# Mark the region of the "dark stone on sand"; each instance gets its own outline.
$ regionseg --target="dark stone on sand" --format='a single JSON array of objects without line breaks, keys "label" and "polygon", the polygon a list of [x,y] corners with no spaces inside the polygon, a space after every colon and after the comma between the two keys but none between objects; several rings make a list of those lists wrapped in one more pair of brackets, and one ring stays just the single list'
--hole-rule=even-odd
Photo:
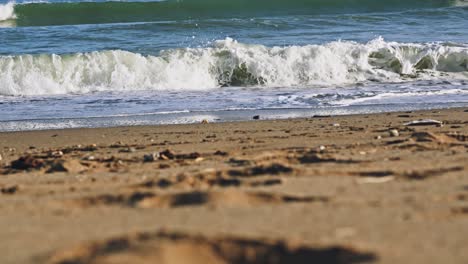
[{"label": "dark stone on sand", "polygon": [[2,194],[11,194],[9,195],[16,193],[19,189],[20,188],[16,185],[13,186],[7,187],[5,187],[1,188],[0,191]]},{"label": "dark stone on sand", "polygon": [[201,154],[197,152],[191,152],[193,153],[186,154],[182,154],[176,155],[176,158],[179,159],[196,159],[201,157]]},{"label": "dark stone on sand", "polygon": [[83,148],[82,147],[82,151],[96,151],[98,148],[96,144],[93,144],[86,146]]},{"label": "dark stone on sand", "polygon": [[144,155],[143,160],[144,158],[144,162],[152,162],[158,159],[159,159],[160,156],[159,153],[151,153],[153,154],[148,154]]},{"label": "dark stone on sand", "polygon": [[260,118],[260,116],[258,115],[256,115],[251,118],[254,120],[259,120]]},{"label": "dark stone on sand", "polygon": [[30,155],[25,156],[21,157],[20,158],[16,160],[11,162],[11,167],[12,169],[21,170],[35,169],[39,169],[45,166],[45,164],[44,160],[37,158],[34,157]]},{"label": "dark stone on sand", "polygon": [[164,160],[174,159],[176,156],[176,154],[172,151],[168,149],[164,151],[159,153],[160,158]]},{"label": "dark stone on sand", "polygon": [[274,175],[282,173],[290,173],[294,170],[290,167],[286,166],[282,164],[277,163],[273,163],[273,164],[266,166],[258,166],[251,168],[251,174],[254,175],[270,174]]},{"label": "dark stone on sand", "polygon": [[215,152],[214,155],[219,156],[226,156],[229,154],[227,152],[218,150],[218,151]]},{"label": "dark stone on sand", "polygon": [[380,178],[384,177],[393,176],[395,172],[391,171],[383,170],[385,171],[377,171],[363,172],[359,173],[359,176],[364,177],[371,177]]}]

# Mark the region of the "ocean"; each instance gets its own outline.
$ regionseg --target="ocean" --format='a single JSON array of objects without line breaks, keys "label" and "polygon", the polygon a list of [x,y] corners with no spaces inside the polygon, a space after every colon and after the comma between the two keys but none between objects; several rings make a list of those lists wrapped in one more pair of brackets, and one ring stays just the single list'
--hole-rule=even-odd
[{"label": "ocean", "polygon": [[7,2],[0,0],[0,131],[14,131],[43,129],[184,123],[247,120],[256,115],[266,119],[430,109],[468,106],[468,2],[451,0],[184,0],[148,1],[64,1],[60,0]]}]

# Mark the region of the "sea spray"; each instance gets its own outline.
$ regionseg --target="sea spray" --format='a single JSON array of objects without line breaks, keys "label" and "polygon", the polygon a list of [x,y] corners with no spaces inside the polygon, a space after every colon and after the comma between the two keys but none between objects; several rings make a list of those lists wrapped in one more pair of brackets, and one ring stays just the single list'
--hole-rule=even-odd
[{"label": "sea spray", "polygon": [[171,49],[163,51],[157,56],[150,56],[119,50],[101,51],[63,55],[24,55],[0,57],[0,95],[33,95],[83,93],[98,91],[165,90],[196,90],[219,89],[226,86],[251,86],[267,88],[274,87],[298,87],[309,88],[315,86],[346,85],[364,82],[399,82],[407,80],[417,80],[434,79],[457,74],[457,78],[468,79],[468,47],[438,44],[419,44],[387,42],[379,38],[364,44],[348,41],[336,41],[321,45],[274,47],[239,43],[231,38],[213,42],[212,47],[200,48]]},{"label": "sea spray", "polygon": [[15,19],[16,17],[14,10],[15,4],[14,2],[9,2],[5,4],[0,4],[0,22],[8,20]]}]

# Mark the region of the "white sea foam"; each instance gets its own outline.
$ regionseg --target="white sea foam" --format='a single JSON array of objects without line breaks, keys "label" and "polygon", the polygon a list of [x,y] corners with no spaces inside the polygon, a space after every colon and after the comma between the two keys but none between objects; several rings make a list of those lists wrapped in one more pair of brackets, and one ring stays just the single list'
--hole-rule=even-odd
[{"label": "white sea foam", "polygon": [[457,6],[462,6],[460,7],[468,6],[468,1],[466,0],[457,0],[454,5]]},{"label": "white sea foam", "polygon": [[63,55],[25,55],[0,57],[0,95],[29,95],[83,93],[95,91],[134,90],[198,90],[215,89],[226,86],[291,87],[306,87],[350,84],[369,81],[386,82],[396,82],[437,78],[450,78],[457,73],[457,78],[468,79],[468,47],[437,44],[405,44],[385,41],[379,38],[364,44],[340,41],[319,45],[280,47],[268,47],[260,45],[243,44],[229,38],[214,43],[212,47],[165,50],[158,56],[148,56],[119,50]]},{"label": "white sea foam", "polygon": [[5,4],[0,4],[0,22],[3,21],[7,20],[16,19],[16,14],[15,16],[14,9],[15,3],[13,2],[9,2]]}]

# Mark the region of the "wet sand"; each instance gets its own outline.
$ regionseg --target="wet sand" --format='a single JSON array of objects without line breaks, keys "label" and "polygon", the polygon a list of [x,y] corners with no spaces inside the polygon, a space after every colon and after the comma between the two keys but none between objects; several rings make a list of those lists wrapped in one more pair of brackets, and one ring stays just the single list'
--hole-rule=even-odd
[{"label": "wet sand", "polygon": [[[446,110],[329,117],[325,116],[301,119],[182,125],[79,129],[0,133],[0,263],[468,263],[468,108]],[[444,125],[406,126],[406,122],[426,118],[441,120]]]}]

